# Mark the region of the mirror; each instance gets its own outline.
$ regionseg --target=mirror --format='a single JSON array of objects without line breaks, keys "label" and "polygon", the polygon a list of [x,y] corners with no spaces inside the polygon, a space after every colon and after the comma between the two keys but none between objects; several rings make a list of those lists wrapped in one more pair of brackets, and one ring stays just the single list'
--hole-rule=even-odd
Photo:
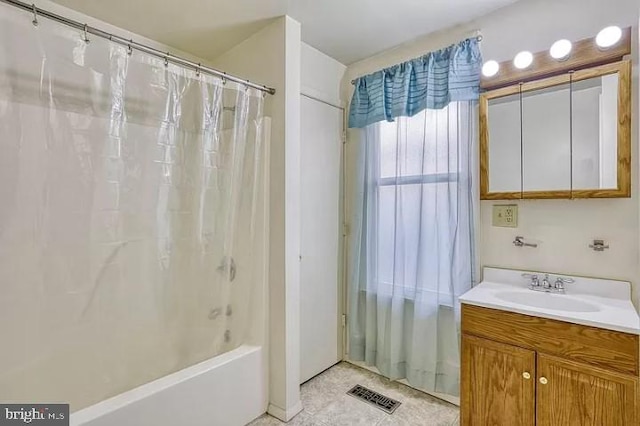
[{"label": "mirror", "polygon": [[521,105],[522,113],[523,179],[523,191],[571,191],[571,88],[569,83],[523,92]]},{"label": "mirror", "polygon": [[499,98],[491,99],[488,106],[489,134],[490,145],[489,154],[489,163],[491,167],[489,186],[491,192],[520,192],[522,187],[521,176],[522,167],[521,160],[521,127],[520,104],[520,93]]},{"label": "mirror", "polygon": [[481,199],[562,198],[630,197],[630,61],[622,61],[544,79],[498,89],[483,93],[480,99],[480,145]]},{"label": "mirror", "polygon": [[572,98],[572,121],[573,135],[572,155],[573,166],[572,171],[573,189],[617,189],[617,139],[618,74],[609,74],[579,81],[573,83],[571,88]]}]

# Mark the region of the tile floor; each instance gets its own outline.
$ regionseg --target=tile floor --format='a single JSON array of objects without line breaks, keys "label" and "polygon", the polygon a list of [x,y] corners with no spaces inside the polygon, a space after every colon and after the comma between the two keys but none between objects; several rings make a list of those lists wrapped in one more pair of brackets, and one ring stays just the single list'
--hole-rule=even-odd
[{"label": "tile floor", "polygon": [[[410,426],[414,425],[427,426],[450,426],[459,424],[459,410],[456,406],[437,399],[399,383],[391,381],[371,372],[343,361],[302,385],[301,396],[304,410],[285,425],[304,426]],[[345,393],[358,383],[403,403],[390,415]],[[271,416],[265,415],[252,422],[249,426],[273,426],[286,424]]]}]

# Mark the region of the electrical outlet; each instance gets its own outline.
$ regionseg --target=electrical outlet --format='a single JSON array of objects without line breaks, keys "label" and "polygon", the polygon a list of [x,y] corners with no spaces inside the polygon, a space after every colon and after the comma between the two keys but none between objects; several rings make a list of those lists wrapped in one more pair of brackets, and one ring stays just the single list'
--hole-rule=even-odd
[{"label": "electrical outlet", "polygon": [[518,224],[518,205],[493,205],[493,218],[492,222],[493,226],[498,227],[504,227],[517,228]]}]

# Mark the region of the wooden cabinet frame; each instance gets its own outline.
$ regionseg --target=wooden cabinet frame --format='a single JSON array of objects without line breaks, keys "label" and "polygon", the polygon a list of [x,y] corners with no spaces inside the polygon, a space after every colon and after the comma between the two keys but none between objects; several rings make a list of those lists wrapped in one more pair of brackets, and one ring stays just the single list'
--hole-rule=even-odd
[{"label": "wooden cabinet frame", "polygon": [[[544,79],[509,86],[489,91],[480,95],[479,104],[480,126],[480,200],[548,199],[563,198],[567,199],[582,198],[627,198],[631,196],[631,62],[627,60],[617,62],[581,70]],[[617,173],[617,189],[603,189],[539,191],[526,191],[502,192],[490,192],[489,187],[489,100],[579,81],[616,73],[618,74],[618,107],[617,154],[618,158]]]}]

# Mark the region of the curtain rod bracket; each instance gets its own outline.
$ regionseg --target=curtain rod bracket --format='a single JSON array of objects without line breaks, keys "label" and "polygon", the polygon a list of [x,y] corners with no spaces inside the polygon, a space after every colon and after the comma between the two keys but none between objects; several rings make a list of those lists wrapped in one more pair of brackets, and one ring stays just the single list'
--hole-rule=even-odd
[{"label": "curtain rod bracket", "polygon": [[88,37],[88,26],[85,22],[83,29],[83,41],[87,44],[91,43],[90,42],[90,40]]},{"label": "curtain rod bracket", "polygon": [[33,16],[32,24],[36,27],[38,26],[39,22],[38,23],[37,9],[35,5],[36,4],[32,4],[32,8]]}]

